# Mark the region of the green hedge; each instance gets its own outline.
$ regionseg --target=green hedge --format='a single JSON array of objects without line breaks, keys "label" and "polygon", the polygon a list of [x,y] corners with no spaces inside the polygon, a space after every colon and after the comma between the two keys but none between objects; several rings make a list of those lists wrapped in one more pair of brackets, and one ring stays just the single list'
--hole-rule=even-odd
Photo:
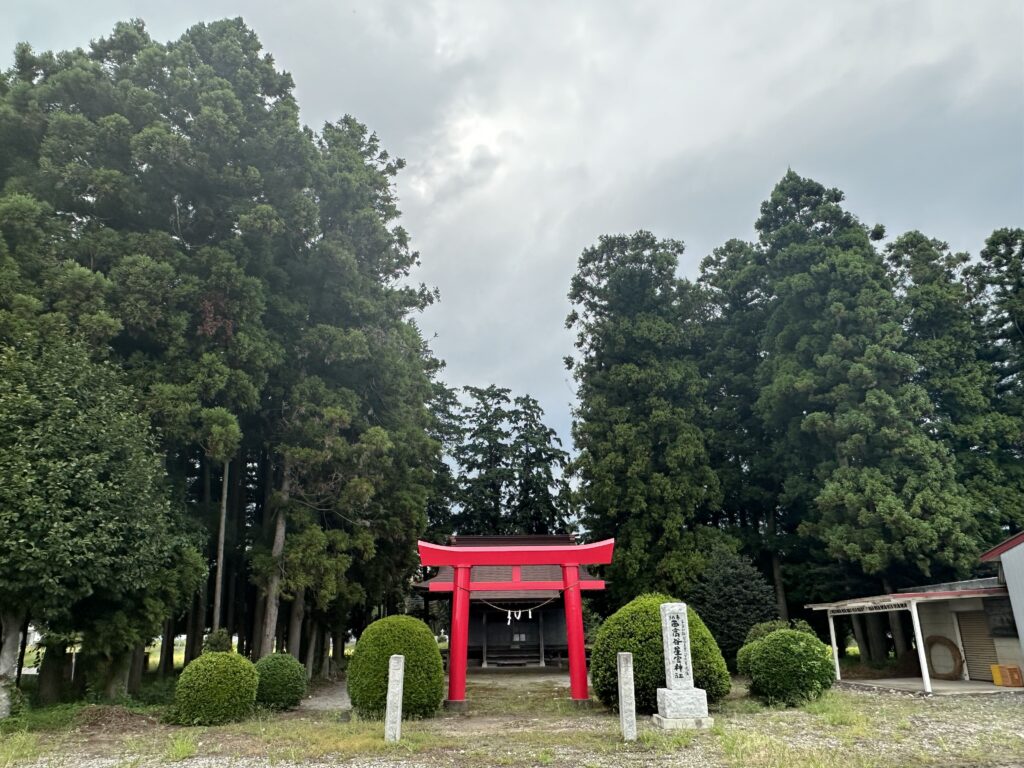
[{"label": "green hedge", "polygon": [[[657,709],[657,688],[665,686],[664,660],[660,611],[661,603],[679,602],[664,594],[645,594],[636,598],[605,620],[597,634],[591,657],[591,673],[595,695],[609,707],[617,707],[617,652],[633,653],[635,702],[638,712],[651,713]],[[695,686],[706,690],[709,702],[718,702],[730,691],[731,682],[725,661],[713,637],[695,611],[688,607],[691,654]]]},{"label": "green hedge", "polygon": [[751,693],[771,703],[779,703],[793,706],[818,697],[833,685],[835,679],[834,664],[831,648],[807,632],[788,629],[779,629],[741,649],[744,659],[743,664],[751,679]]},{"label": "green hedge", "polygon": [[752,643],[757,640],[761,639],[771,633],[780,629],[790,629],[807,633],[817,638],[817,634],[811,625],[803,619],[795,619],[788,622],[782,619],[776,619],[758,623],[751,627],[744,640],[744,645]]},{"label": "green hedge", "polygon": [[273,653],[259,660],[255,665],[259,678],[256,699],[256,704],[273,709],[293,709],[300,703],[307,690],[306,670],[303,665],[290,654],[282,653]]},{"label": "green hedge", "polygon": [[224,652],[208,652],[201,655],[186,666],[178,680],[175,691],[174,719],[181,724],[198,725],[212,725],[242,719],[250,715],[255,703],[258,681],[258,674],[252,662],[236,653]]},{"label": "green hedge", "polygon": [[372,623],[364,630],[357,643],[347,669],[348,689],[355,711],[365,717],[381,717],[386,707],[389,662],[391,655],[398,654],[405,656],[403,692],[403,718],[430,717],[440,708],[444,691],[444,673],[440,652],[433,634],[425,623],[412,617],[400,615],[385,618]]}]

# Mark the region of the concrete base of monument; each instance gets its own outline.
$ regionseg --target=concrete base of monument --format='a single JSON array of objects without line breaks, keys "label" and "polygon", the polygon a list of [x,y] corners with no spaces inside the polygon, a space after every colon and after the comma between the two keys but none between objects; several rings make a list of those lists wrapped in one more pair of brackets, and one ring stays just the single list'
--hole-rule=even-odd
[{"label": "concrete base of monument", "polygon": [[696,688],[670,689],[658,688],[657,693],[658,714],[653,715],[654,724],[663,729],[707,729],[713,726],[714,721],[708,714],[706,690]]},{"label": "concrete base of monument", "polygon": [[447,699],[443,701],[444,708],[450,711],[463,712],[467,710],[468,706],[467,700],[449,700]]},{"label": "concrete base of monument", "polygon": [[671,730],[676,729],[709,729],[713,727],[714,719],[710,717],[665,718],[658,714],[654,714],[652,718],[655,725],[663,729]]},{"label": "concrete base of monument", "polygon": [[589,709],[598,707],[600,703],[592,699],[571,699],[572,704],[575,708],[584,709]]}]

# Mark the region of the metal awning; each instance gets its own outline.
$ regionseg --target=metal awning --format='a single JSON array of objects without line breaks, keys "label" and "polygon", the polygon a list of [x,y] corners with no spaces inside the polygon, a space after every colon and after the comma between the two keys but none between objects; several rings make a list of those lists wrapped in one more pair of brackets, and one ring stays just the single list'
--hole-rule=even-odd
[{"label": "metal awning", "polygon": [[828,603],[810,604],[805,607],[818,611],[827,611],[836,677],[837,681],[841,679],[838,648],[833,617],[840,615],[849,615],[906,610],[910,612],[922,678],[924,693],[930,695],[932,691],[931,681],[917,607],[918,603],[985,597],[1000,597],[1008,595],[1008,590],[1003,586],[942,590],[928,590],[863,597]]}]

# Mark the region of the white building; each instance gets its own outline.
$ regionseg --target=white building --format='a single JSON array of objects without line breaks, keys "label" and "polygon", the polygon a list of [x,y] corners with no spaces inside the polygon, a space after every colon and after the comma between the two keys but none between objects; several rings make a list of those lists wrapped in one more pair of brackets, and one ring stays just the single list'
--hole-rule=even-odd
[{"label": "white building", "polygon": [[993,681],[992,665],[1005,665],[1024,669],[1024,641],[1019,630],[1024,624],[1024,532],[1008,539],[981,556],[983,562],[999,563],[998,577],[913,588],[892,594],[865,597],[808,606],[813,609],[828,611],[837,680],[840,676],[834,621],[836,616],[908,610],[914,631],[914,642],[922,672],[922,688],[927,694],[932,692],[932,678],[952,680]]}]

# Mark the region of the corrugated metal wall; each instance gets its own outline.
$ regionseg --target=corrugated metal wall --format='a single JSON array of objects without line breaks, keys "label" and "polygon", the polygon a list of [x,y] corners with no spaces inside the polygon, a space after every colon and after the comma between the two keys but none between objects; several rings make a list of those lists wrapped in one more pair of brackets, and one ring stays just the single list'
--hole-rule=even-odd
[{"label": "corrugated metal wall", "polygon": [[1006,580],[1018,633],[1018,640],[1021,645],[1022,656],[1024,653],[1024,545],[1019,545],[1001,556],[1002,568]]}]

